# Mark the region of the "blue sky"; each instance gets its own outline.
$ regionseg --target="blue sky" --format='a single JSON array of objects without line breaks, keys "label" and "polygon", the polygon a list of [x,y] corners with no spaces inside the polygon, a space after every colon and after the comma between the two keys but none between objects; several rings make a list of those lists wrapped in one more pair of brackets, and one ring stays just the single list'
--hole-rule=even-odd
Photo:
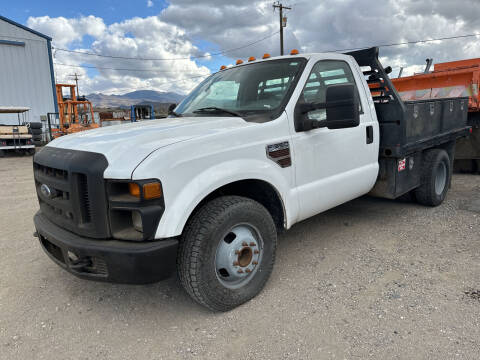
[{"label": "blue sky", "polygon": [[[0,14],[15,21],[25,25],[29,17],[37,17],[41,16],[74,18],[82,16],[91,15],[101,17],[107,25],[137,16],[144,17],[157,15],[169,5],[167,1],[161,0],[151,0],[151,6],[148,6],[147,0],[134,0],[130,1],[108,0],[103,0],[61,1],[57,0],[39,1],[32,0],[28,1],[23,0],[11,1],[0,0],[2,10]],[[221,65],[232,63],[232,59],[222,56],[216,56],[208,60],[199,59],[195,60],[199,65],[203,65],[207,67],[213,72],[217,71]],[[221,51],[219,46],[211,42],[197,38],[191,38],[192,41],[200,50],[213,53]],[[81,42],[75,42],[75,46],[85,48],[89,47],[94,38],[85,34]],[[99,73],[94,69],[85,69],[91,77]]]},{"label": "blue sky", "polygon": [[[56,65],[55,70],[60,80],[77,70],[84,74],[84,87],[93,92],[118,93],[142,89],[188,92],[200,81],[198,77],[218,70],[221,65],[231,64],[239,57],[245,60],[251,55],[259,57],[265,52],[278,55],[278,12],[274,13],[272,6],[274,0],[120,0],[92,0],[70,1],[48,0],[0,0],[0,14],[54,37],[54,46],[124,57],[145,57],[159,59],[188,58],[184,61],[138,61],[96,57],[57,52],[54,62],[80,66],[88,65],[96,66],[97,70]],[[462,0],[461,8],[450,0],[384,0],[383,8],[388,8],[388,16],[379,8],[371,8],[372,0],[282,0],[293,9],[287,12],[288,24],[285,30],[285,50],[296,48],[303,52],[314,52],[340,48],[347,48],[480,33],[480,13],[478,0]],[[476,37],[408,46],[381,48],[380,53],[385,64],[397,69],[404,67],[404,76],[422,70],[427,56],[437,62],[480,57],[480,35]],[[217,56],[206,59],[192,59],[206,52],[214,53],[238,47],[242,49],[229,54],[232,58]],[[134,38],[129,38],[131,32],[136,34]],[[255,45],[245,47],[249,42]],[[111,68],[102,70],[102,66]]]},{"label": "blue sky", "polygon": [[24,24],[29,16],[42,16],[47,15],[51,17],[56,17],[61,16],[69,18],[77,17],[83,15],[93,15],[102,17],[107,24],[119,21],[136,16],[144,17],[158,14],[162,9],[167,7],[167,2],[163,0],[152,0],[153,6],[147,8],[147,0],[133,0],[129,1],[109,0],[96,0],[68,1],[50,0],[44,1],[26,0],[1,0],[1,14],[6,17]]}]

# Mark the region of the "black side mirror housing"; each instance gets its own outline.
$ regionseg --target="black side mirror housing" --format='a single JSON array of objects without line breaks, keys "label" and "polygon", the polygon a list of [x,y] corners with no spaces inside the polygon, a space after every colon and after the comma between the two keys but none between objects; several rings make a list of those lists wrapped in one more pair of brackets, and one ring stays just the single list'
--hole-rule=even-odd
[{"label": "black side mirror housing", "polygon": [[[359,101],[356,89],[353,84],[339,84],[329,86],[326,91],[326,103],[310,103],[298,104],[296,110],[296,118],[300,116],[300,121],[296,120],[296,124],[297,131],[307,131],[313,129],[326,127],[330,129],[336,129],[349,128],[358,126],[360,122]],[[326,109],[326,120],[313,120],[308,118],[308,112],[319,109]]]},{"label": "black side mirror housing", "polygon": [[176,107],[177,107],[177,104],[173,103],[169,105],[168,110],[168,115],[171,115]]}]

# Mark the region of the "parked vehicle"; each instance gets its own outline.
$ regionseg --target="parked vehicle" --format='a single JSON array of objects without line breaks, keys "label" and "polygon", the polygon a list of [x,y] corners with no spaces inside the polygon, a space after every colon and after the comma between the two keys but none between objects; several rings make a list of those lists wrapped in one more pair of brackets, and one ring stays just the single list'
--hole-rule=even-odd
[{"label": "parked vehicle", "polygon": [[[25,115],[30,109],[26,107],[14,107],[4,106],[0,108],[0,114],[17,114],[18,120],[18,125],[8,125],[0,124],[0,158],[10,152],[33,155],[35,151],[35,146],[32,137],[31,129],[24,123]],[[37,126],[35,132],[40,131]]]},{"label": "parked vehicle", "polygon": [[472,126],[472,134],[467,138],[462,138],[458,139],[455,150],[455,170],[467,172],[480,173],[480,94],[479,90],[480,78],[480,59],[478,58],[435,64],[434,72],[429,72],[406,77],[397,78],[392,80],[395,87],[404,101],[413,100],[426,100],[457,97],[468,97],[468,117],[467,124]]},{"label": "parked vehicle", "polygon": [[98,129],[56,139],[34,157],[34,174],[40,208],[34,219],[37,235],[43,248],[54,262],[80,278],[125,283],[149,283],[165,278],[176,268],[185,290],[199,303],[216,311],[227,311],[249,300],[260,292],[272,272],[277,244],[277,231],[367,193],[392,199],[413,191],[419,203],[434,206],[441,204],[449,189],[455,139],[468,135],[470,128],[466,125],[468,98],[403,102],[379,62],[377,48],[345,54],[334,53],[295,55],[255,60],[217,72],[205,80],[180,103],[169,118]]}]

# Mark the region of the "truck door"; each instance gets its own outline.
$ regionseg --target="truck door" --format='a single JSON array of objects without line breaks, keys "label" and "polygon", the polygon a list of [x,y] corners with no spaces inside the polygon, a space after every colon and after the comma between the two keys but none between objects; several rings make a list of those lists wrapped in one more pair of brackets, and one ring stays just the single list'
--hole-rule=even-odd
[{"label": "truck door", "polygon": [[[326,90],[328,86],[336,84],[349,83],[356,85],[360,100],[360,125],[356,127],[343,129],[336,129],[320,128],[307,131],[295,131],[292,137],[292,143],[295,155],[294,162],[296,174],[296,183],[300,209],[299,221],[367,193],[374,185],[378,171],[378,123],[372,114],[365,93],[365,89],[358,74],[355,77],[349,64],[343,60],[320,60],[313,66],[303,89],[296,103],[324,103],[326,99]],[[322,120],[326,119],[326,109],[307,112],[308,119]],[[356,73],[360,70],[355,69]]]}]

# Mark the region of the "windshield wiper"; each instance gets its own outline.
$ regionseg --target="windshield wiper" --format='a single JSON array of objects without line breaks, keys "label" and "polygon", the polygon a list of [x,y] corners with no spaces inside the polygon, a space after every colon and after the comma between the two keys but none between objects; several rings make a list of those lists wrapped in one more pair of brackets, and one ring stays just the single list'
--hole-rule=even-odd
[{"label": "windshield wiper", "polygon": [[229,110],[217,107],[212,106],[210,107],[206,107],[197,109],[192,112],[194,113],[198,113],[217,112],[221,112],[225,113],[238,117],[242,117],[242,115],[236,112]]}]

